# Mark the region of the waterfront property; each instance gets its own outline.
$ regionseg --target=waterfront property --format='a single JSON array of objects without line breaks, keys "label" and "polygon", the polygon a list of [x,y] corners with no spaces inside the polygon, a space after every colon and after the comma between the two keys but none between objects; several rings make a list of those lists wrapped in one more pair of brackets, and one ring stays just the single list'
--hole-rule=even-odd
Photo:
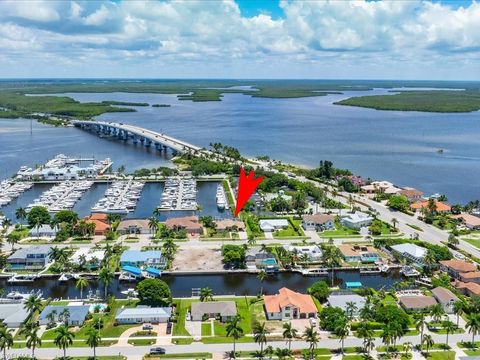
[{"label": "waterfront property", "polygon": [[151,233],[151,230],[149,226],[149,221],[144,219],[125,219],[127,220],[122,220],[118,226],[117,231],[121,234],[147,234]]},{"label": "waterfront property", "polygon": [[453,220],[454,219],[458,219],[469,229],[476,230],[480,229],[480,217],[466,213],[462,213],[457,215],[452,215]]},{"label": "waterfront property", "polygon": [[27,309],[25,308],[23,303],[9,303],[7,304],[0,304],[0,322],[2,322],[9,328],[19,328],[28,316],[29,314]]},{"label": "waterfront property", "polygon": [[409,202],[416,202],[422,200],[423,192],[414,188],[408,187],[403,188],[398,194],[401,195],[405,196]]},{"label": "waterfront property", "polygon": [[157,250],[142,251],[138,250],[127,250],[122,253],[120,260],[120,265],[123,267],[129,266],[138,268],[143,267],[147,267],[158,268],[163,269],[166,265],[166,259],[162,256],[161,251]]},{"label": "waterfront property", "polygon": [[215,221],[217,231],[235,231],[233,230],[240,231],[245,231],[245,225],[242,221],[238,220],[226,219],[222,219],[224,220],[219,220]]},{"label": "waterfront property", "polygon": [[[451,208],[450,206],[442,202],[436,200],[434,201],[435,205],[435,211],[438,213],[446,213],[450,212]],[[425,208],[428,208],[429,201],[419,201],[410,205],[410,208],[415,211],[420,211]]]},{"label": "waterfront property", "polygon": [[480,295],[480,284],[479,284],[472,282],[467,282],[455,281],[454,283],[454,287],[458,290],[465,295],[472,297],[479,297]]},{"label": "waterfront property", "polygon": [[369,194],[373,194],[378,192],[387,194],[391,194],[391,195],[399,193],[402,189],[399,188],[395,186],[390,182],[386,181],[373,181],[373,182],[367,185],[361,186],[362,193],[363,192]]},{"label": "waterfront property", "polygon": [[[439,262],[440,266],[440,270],[448,273],[452,277],[456,279],[460,280],[468,278],[468,273],[474,273],[476,279],[478,279],[477,274],[477,267],[474,263],[468,262],[464,260],[454,259],[449,260],[444,260]],[[467,282],[469,281],[464,281]]]},{"label": "waterfront property", "polygon": [[377,250],[372,246],[356,245],[344,244],[338,246],[341,253],[346,262],[374,263],[379,260],[380,257]]},{"label": "waterfront property", "polygon": [[332,215],[326,214],[317,213],[312,215],[302,215],[302,226],[304,230],[321,231],[334,229],[334,218]]},{"label": "waterfront property", "polygon": [[104,213],[95,213],[85,218],[85,219],[88,224],[94,224],[95,228],[94,233],[94,235],[101,236],[105,236],[107,232],[111,230],[111,226],[108,222],[108,215]]},{"label": "waterfront property", "polygon": [[283,286],[276,295],[264,295],[264,304],[266,316],[268,320],[284,320],[316,318],[317,313],[317,308],[310,295],[302,294],[291,290]]},{"label": "waterfront property", "polygon": [[29,232],[29,236],[32,237],[43,237],[54,238],[56,235],[58,230],[57,227],[53,227],[49,224],[44,224],[40,226],[32,228]]},{"label": "waterfront property", "polygon": [[257,252],[254,250],[250,250],[245,258],[247,269],[263,269],[268,272],[272,272],[277,271],[279,267],[276,258],[273,254],[266,252]]},{"label": "waterfront property", "polygon": [[399,244],[391,246],[392,252],[418,265],[423,266],[425,257],[427,253],[426,249],[417,245],[410,243],[402,243],[404,244]]},{"label": "waterfront property", "polygon": [[434,297],[421,295],[417,296],[413,295],[409,295],[405,296],[399,296],[399,303],[407,312],[414,311],[419,311],[426,310],[437,304],[437,302]]},{"label": "waterfront property", "polygon": [[115,321],[119,324],[128,324],[151,323],[164,323],[168,322],[171,317],[172,313],[172,307],[158,307],[138,306],[134,308],[124,308],[118,309],[115,317]]},{"label": "waterfront property", "polygon": [[72,257],[72,261],[74,264],[81,265],[91,270],[95,270],[99,268],[102,261],[105,255],[103,250],[94,250],[86,247],[82,247],[75,251]]},{"label": "waterfront property", "polygon": [[[343,293],[344,292],[333,293],[327,297],[327,301],[330,307],[337,307],[341,309],[346,312],[351,311],[354,316],[358,315],[360,311],[365,305],[365,299],[361,296],[354,293],[347,292]],[[353,304],[354,308],[350,308],[349,304]]]},{"label": "waterfront property", "polygon": [[191,319],[194,321],[201,321],[207,318],[213,318],[220,319],[220,321],[225,322],[230,321],[233,316],[237,315],[236,305],[235,301],[214,301],[210,302],[193,302],[191,305]]},{"label": "waterfront property", "polygon": [[294,253],[301,258],[305,257],[309,260],[307,261],[317,262],[322,260],[323,253],[319,246],[315,245],[305,245],[299,246],[289,245],[285,245],[283,246],[285,250],[290,251]]},{"label": "waterfront property", "polygon": [[188,216],[186,217],[170,218],[166,220],[165,224],[168,229],[173,230],[185,229],[187,233],[192,234],[203,234],[203,228],[199,221],[198,216]]},{"label": "waterfront property", "polygon": [[457,296],[450,291],[450,290],[443,287],[437,287],[432,290],[432,294],[433,296],[442,307],[447,314],[452,314],[454,309],[454,303],[459,300]]},{"label": "waterfront property", "polygon": [[280,230],[285,229],[289,227],[289,223],[288,220],[284,219],[261,219],[260,221],[259,219],[259,224],[262,231],[267,232],[272,232],[276,230]]},{"label": "waterfront property", "polygon": [[40,325],[46,325],[50,323],[52,317],[53,322],[63,322],[70,326],[81,326],[83,325],[88,314],[90,309],[90,305],[83,305],[80,303],[76,304],[68,305],[65,306],[59,305],[50,305],[46,306],[40,314],[38,319]]},{"label": "waterfront property", "polygon": [[7,258],[7,262],[12,270],[18,269],[23,270],[40,270],[44,268],[49,262],[49,254],[52,246],[46,245],[37,245],[35,246],[31,246],[19,249],[14,253]]},{"label": "waterfront property", "polygon": [[373,220],[373,217],[365,213],[358,211],[348,215],[341,218],[341,223],[348,228],[359,229],[366,226],[369,226]]}]

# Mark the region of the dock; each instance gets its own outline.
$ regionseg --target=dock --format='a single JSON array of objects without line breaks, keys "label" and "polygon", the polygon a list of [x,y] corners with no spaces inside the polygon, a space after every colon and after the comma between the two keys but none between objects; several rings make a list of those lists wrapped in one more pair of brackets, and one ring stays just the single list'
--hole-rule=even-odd
[{"label": "dock", "polygon": [[160,203],[159,210],[164,211],[187,210],[192,211],[197,210],[198,205],[196,201],[196,180],[192,179],[184,179],[177,177],[171,177],[166,180]]}]

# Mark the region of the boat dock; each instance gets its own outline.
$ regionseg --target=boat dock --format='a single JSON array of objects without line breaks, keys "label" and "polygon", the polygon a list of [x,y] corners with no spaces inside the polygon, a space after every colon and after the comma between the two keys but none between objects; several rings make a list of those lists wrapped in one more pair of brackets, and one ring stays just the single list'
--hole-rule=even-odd
[{"label": "boat dock", "polygon": [[20,183],[9,180],[5,180],[0,182],[0,207],[7,205],[12,201],[18,197],[24,192],[29,189],[33,186],[33,182],[24,182]]},{"label": "boat dock", "polygon": [[37,199],[27,206],[27,212],[36,206],[41,206],[47,208],[48,211],[52,213],[58,212],[64,210],[72,209],[77,201],[82,197],[83,193],[90,189],[93,184],[93,181],[83,181],[65,181],[52,187],[52,188],[46,191]]},{"label": "boat dock", "polygon": [[111,186],[105,191],[105,196],[96,203],[92,208],[92,212],[108,213],[115,214],[127,214],[135,209],[138,200],[145,183],[139,181],[130,180],[126,181],[119,181],[113,182]]},{"label": "boat dock", "polygon": [[163,211],[184,210],[197,210],[198,205],[196,201],[196,195],[197,191],[196,186],[196,180],[192,179],[181,179],[177,177],[171,177],[166,180],[160,203],[159,210]]}]

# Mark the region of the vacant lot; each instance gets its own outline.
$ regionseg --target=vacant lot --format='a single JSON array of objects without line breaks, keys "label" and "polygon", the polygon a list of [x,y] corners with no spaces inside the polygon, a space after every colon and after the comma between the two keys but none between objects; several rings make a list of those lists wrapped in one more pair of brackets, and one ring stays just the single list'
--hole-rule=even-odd
[{"label": "vacant lot", "polygon": [[219,270],[223,269],[222,257],[220,249],[198,248],[180,248],[175,256],[175,260],[173,261],[172,270],[177,271],[189,271],[202,270],[206,271]]}]

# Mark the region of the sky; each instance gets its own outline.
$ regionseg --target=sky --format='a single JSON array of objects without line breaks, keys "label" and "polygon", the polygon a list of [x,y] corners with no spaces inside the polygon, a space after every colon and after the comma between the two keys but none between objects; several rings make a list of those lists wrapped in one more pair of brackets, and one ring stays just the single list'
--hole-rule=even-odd
[{"label": "sky", "polygon": [[248,79],[271,78],[345,79],[480,80],[480,1],[421,1],[411,0],[372,1],[246,0],[106,1],[4,0],[0,2],[0,78],[235,78]]}]

